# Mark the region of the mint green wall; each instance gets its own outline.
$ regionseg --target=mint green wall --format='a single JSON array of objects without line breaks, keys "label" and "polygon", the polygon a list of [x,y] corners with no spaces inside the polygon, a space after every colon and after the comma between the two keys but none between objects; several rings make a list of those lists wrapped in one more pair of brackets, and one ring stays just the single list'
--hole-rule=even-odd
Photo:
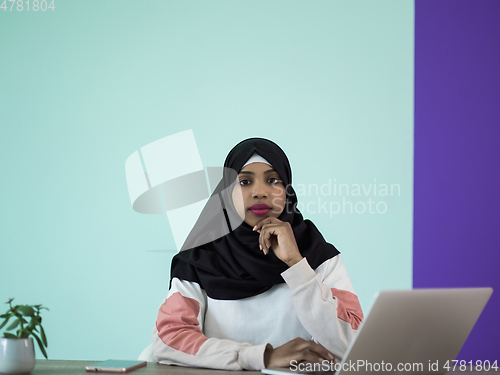
[{"label": "mint green wall", "polygon": [[[358,184],[400,184],[400,196],[348,196],[348,201],[383,201],[388,205],[386,214],[333,214],[303,212],[341,252],[365,311],[377,289],[411,288],[413,169],[413,31],[414,9],[412,1],[247,1],[57,1],[54,12],[0,11],[0,107],[2,176],[0,226],[0,303],[14,296],[19,303],[42,303],[51,309],[43,316],[49,340],[48,354],[51,359],[80,359],[135,358],[148,343],[157,310],[168,289],[170,253],[150,251],[175,248],[166,215],[141,215],[132,210],[125,181],[124,162],[132,152],[154,140],[192,128],[205,166],[220,166],[232,145],[250,136],[268,137],[281,145],[291,160],[295,185],[335,183]],[[298,200],[312,208],[319,196],[301,195]],[[330,202],[340,198],[332,195],[319,197]]]}]

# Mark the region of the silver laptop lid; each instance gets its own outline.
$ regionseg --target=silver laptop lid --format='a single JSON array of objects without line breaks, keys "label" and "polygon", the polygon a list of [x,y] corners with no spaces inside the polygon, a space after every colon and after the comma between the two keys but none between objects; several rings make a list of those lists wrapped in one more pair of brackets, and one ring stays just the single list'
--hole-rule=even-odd
[{"label": "silver laptop lid", "polygon": [[397,291],[384,291],[379,293],[358,331],[357,335],[349,347],[340,365],[339,375],[349,372],[378,375],[382,372],[390,372],[394,374],[443,374],[447,372],[445,365],[454,365],[451,361],[455,359],[485,306],[493,291],[491,288],[468,288],[464,289],[420,289]]}]

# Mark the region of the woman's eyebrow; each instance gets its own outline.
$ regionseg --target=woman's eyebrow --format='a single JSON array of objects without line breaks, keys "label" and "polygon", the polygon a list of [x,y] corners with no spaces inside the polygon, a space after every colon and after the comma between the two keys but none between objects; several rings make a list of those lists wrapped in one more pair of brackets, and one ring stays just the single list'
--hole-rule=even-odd
[{"label": "woman's eyebrow", "polygon": [[[254,175],[255,173],[251,171],[240,171],[239,174],[249,174]],[[276,170],[274,169],[270,169],[266,171],[265,170],[264,174],[273,173],[271,172],[276,172]]]}]

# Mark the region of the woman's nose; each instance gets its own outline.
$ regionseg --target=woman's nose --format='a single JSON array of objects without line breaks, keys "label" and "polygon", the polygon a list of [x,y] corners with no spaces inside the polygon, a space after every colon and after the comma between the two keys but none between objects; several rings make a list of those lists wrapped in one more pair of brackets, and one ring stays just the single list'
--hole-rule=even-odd
[{"label": "woman's nose", "polygon": [[267,191],[264,183],[255,181],[254,184],[252,193],[252,197],[260,198],[267,197],[268,193]]}]

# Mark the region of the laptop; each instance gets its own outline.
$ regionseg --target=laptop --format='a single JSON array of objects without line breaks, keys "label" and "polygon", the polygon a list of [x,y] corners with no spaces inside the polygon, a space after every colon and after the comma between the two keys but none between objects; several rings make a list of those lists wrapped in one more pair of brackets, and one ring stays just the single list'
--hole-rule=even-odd
[{"label": "laptop", "polygon": [[321,364],[297,364],[287,368],[271,368],[260,370],[266,374],[276,375],[289,374],[330,374],[343,375],[349,373],[361,373],[365,375],[385,373],[412,375],[410,374],[443,374],[452,370],[456,363],[455,359],[493,292],[493,288],[461,288],[459,289],[421,289],[394,291],[383,291],[377,294],[369,311],[348,348],[340,364],[326,361]]}]

